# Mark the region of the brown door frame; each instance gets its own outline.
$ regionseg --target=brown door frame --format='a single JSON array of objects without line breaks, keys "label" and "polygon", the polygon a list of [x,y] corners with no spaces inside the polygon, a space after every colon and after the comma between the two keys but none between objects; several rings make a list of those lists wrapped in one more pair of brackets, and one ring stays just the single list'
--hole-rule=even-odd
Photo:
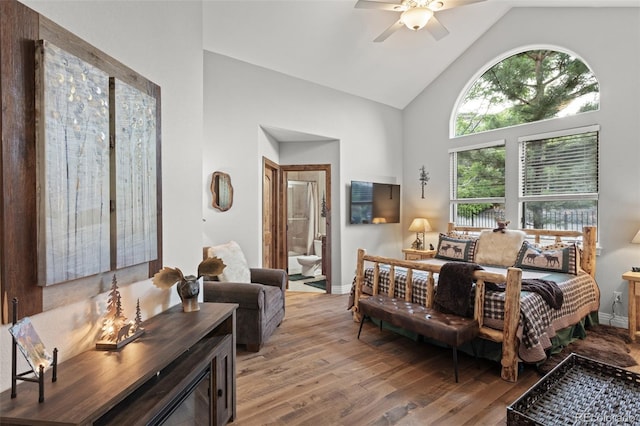
[{"label": "brown door frame", "polygon": [[325,221],[326,225],[326,234],[325,243],[323,249],[323,261],[325,266],[326,290],[327,294],[331,294],[331,235],[332,231],[331,226],[331,164],[305,164],[303,165],[280,165],[279,168],[281,172],[281,188],[280,192],[281,198],[281,207],[279,211],[280,217],[279,223],[283,224],[284,233],[277,235],[282,238],[280,247],[284,248],[283,254],[285,262],[289,262],[286,256],[288,250],[287,243],[286,225],[287,221],[287,188],[288,180],[286,177],[286,172],[313,171],[325,171],[325,177],[326,195],[325,193],[326,213]]}]

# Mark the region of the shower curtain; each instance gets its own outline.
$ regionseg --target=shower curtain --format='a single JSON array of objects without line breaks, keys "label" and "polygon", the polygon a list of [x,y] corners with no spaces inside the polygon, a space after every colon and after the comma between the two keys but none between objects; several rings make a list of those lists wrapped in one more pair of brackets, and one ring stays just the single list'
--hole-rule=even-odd
[{"label": "shower curtain", "polygon": [[307,208],[308,218],[307,241],[307,254],[312,254],[321,255],[318,253],[313,253],[314,245],[313,243],[318,233],[318,210],[317,205],[318,201],[317,192],[317,182],[307,182]]}]

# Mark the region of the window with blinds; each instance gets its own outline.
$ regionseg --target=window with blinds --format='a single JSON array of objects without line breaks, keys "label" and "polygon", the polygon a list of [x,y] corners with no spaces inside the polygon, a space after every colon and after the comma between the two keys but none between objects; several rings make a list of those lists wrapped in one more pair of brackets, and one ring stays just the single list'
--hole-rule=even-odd
[{"label": "window with blinds", "polygon": [[522,227],[539,229],[562,229],[581,230],[584,225],[597,225],[597,217],[599,149],[599,126],[590,126],[582,128],[520,138],[520,201],[522,205]]}]

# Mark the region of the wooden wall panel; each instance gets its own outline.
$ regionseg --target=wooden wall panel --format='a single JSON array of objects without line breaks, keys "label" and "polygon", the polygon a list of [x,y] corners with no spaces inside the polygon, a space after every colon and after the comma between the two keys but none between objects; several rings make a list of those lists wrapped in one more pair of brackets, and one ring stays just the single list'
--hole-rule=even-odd
[{"label": "wooden wall panel", "polygon": [[16,1],[0,1],[0,130],[2,141],[0,156],[1,169],[0,176],[0,234],[1,238],[0,255],[0,278],[2,293],[2,322],[10,321],[10,299],[16,296],[19,300],[19,316],[32,315],[42,311],[42,289],[37,284],[36,249],[37,245],[35,184],[36,180],[35,157],[35,48],[33,41],[38,35],[39,15]]}]

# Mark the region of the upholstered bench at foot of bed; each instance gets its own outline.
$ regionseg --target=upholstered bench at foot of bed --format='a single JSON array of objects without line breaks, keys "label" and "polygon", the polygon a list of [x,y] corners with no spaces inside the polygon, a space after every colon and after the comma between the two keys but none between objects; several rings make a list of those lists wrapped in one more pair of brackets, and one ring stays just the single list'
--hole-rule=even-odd
[{"label": "upholstered bench at foot of bed", "polygon": [[359,299],[358,311],[362,314],[361,322],[358,333],[359,338],[365,318],[372,317],[445,344],[452,347],[454,365],[455,381],[458,382],[457,349],[461,344],[471,341],[479,335],[479,326],[477,320],[456,315],[443,313],[437,310],[403,300],[382,295]]}]

